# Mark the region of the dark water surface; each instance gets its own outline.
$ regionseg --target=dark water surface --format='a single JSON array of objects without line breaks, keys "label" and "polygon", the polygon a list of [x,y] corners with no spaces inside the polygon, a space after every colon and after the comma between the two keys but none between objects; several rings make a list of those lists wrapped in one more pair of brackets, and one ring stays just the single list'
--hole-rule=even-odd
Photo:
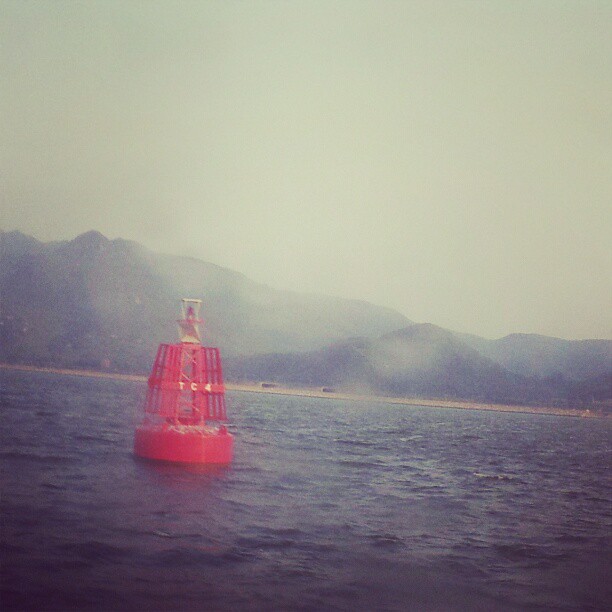
[{"label": "dark water surface", "polygon": [[235,461],[229,469],[201,470],[144,462],[131,455],[135,408],[143,397],[145,384],[54,375],[0,371],[2,494],[1,554],[2,610],[54,610],[603,610],[611,608],[611,463],[612,429],[609,421],[548,416],[450,410],[243,393],[227,394],[235,437]]}]

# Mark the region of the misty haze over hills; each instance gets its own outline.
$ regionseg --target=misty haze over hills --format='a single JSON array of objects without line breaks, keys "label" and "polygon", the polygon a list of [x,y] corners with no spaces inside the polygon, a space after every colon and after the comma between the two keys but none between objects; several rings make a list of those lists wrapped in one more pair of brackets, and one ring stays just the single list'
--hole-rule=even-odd
[{"label": "misty haze over hills", "polygon": [[[606,341],[594,341],[592,352],[582,351],[583,359],[567,360],[573,365],[567,371],[584,370],[589,362],[593,373],[586,379],[578,381],[558,371],[549,374],[553,359],[539,369],[547,374],[540,376],[523,375],[501,365],[468,345],[451,332],[430,324],[414,324],[406,328],[394,331],[377,338],[359,338],[346,340],[320,350],[302,354],[266,355],[230,359],[228,364],[233,377],[244,382],[265,378],[298,386],[322,385],[340,391],[370,395],[385,395],[399,397],[424,397],[505,403],[589,406],[594,402],[602,402],[612,397],[612,374],[610,366],[611,343],[607,342],[607,355],[599,356],[605,352]],[[530,356],[527,350],[518,360],[518,370]]]},{"label": "misty haze over hills", "polygon": [[157,343],[177,341],[176,321],[180,297],[198,297],[203,300],[204,338],[206,343],[220,346],[225,355],[245,355],[277,351],[288,352],[317,349],[337,340],[357,335],[376,336],[410,324],[409,320],[394,311],[359,301],[277,290],[255,283],[239,273],[197,260],[154,253],[133,242],[119,239],[111,241],[93,230],[68,242],[41,243],[18,232],[0,233],[0,298],[2,337],[0,359],[14,362],[96,368],[106,359],[110,360],[112,370],[147,372]]},{"label": "misty haze over hills", "polygon": [[110,241],[94,230],[66,242],[43,243],[19,232],[0,232],[0,361],[45,366],[99,369],[124,372],[148,372],[158,342],[175,342],[178,301],[183,296],[203,299],[204,343],[220,346],[226,359],[226,373],[230,380],[256,382],[262,380],[383,395],[434,397],[523,403],[589,404],[612,398],[612,340],[571,341],[529,334],[513,334],[497,341],[453,332],[428,324],[414,324],[396,311],[359,301],[277,290],[254,282],[237,272],[195,259],[154,253],[134,242],[119,239]]}]

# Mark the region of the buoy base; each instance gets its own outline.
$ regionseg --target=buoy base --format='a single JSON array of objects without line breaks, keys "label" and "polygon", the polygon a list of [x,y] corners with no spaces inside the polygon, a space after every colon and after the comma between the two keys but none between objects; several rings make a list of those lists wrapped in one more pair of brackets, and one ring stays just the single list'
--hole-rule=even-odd
[{"label": "buoy base", "polygon": [[155,426],[147,425],[142,425],[136,428],[134,443],[134,451],[137,456],[148,459],[171,462],[191,464],[228,464],[232,461],[233,437],[223,426],[218,430],[200,426],[164,425]]}]

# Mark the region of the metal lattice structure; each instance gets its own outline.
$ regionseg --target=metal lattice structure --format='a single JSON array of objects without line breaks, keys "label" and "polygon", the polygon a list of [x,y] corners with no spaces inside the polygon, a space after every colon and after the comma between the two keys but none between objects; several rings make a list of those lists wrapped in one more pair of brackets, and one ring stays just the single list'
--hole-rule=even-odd
[{"label": "metal lattice structure", "polygon": [[207,347],[191,343],[179,344],[163,344],[159,346],[148,384],[145,412],[149,415],[157,415],[170,423],[188,425],[199,425],[211,420],[227,421],[222,368],[219,349]]}]

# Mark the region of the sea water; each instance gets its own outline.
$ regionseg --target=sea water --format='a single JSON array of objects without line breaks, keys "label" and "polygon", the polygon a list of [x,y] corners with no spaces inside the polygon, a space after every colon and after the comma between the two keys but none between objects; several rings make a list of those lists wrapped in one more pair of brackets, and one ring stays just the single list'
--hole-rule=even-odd
[{"label": "sea water", "polygon": [[1,484],[1,609],[10,610],[603,610],[612,607],[611,425],[609,420],[402,406],[388,404],[233,392],[227,394],[232,430],[235,436],[235,461],[227,468],[189,468],[145,462],[132,455],[133,434],[146,383],[0,370]]}]

